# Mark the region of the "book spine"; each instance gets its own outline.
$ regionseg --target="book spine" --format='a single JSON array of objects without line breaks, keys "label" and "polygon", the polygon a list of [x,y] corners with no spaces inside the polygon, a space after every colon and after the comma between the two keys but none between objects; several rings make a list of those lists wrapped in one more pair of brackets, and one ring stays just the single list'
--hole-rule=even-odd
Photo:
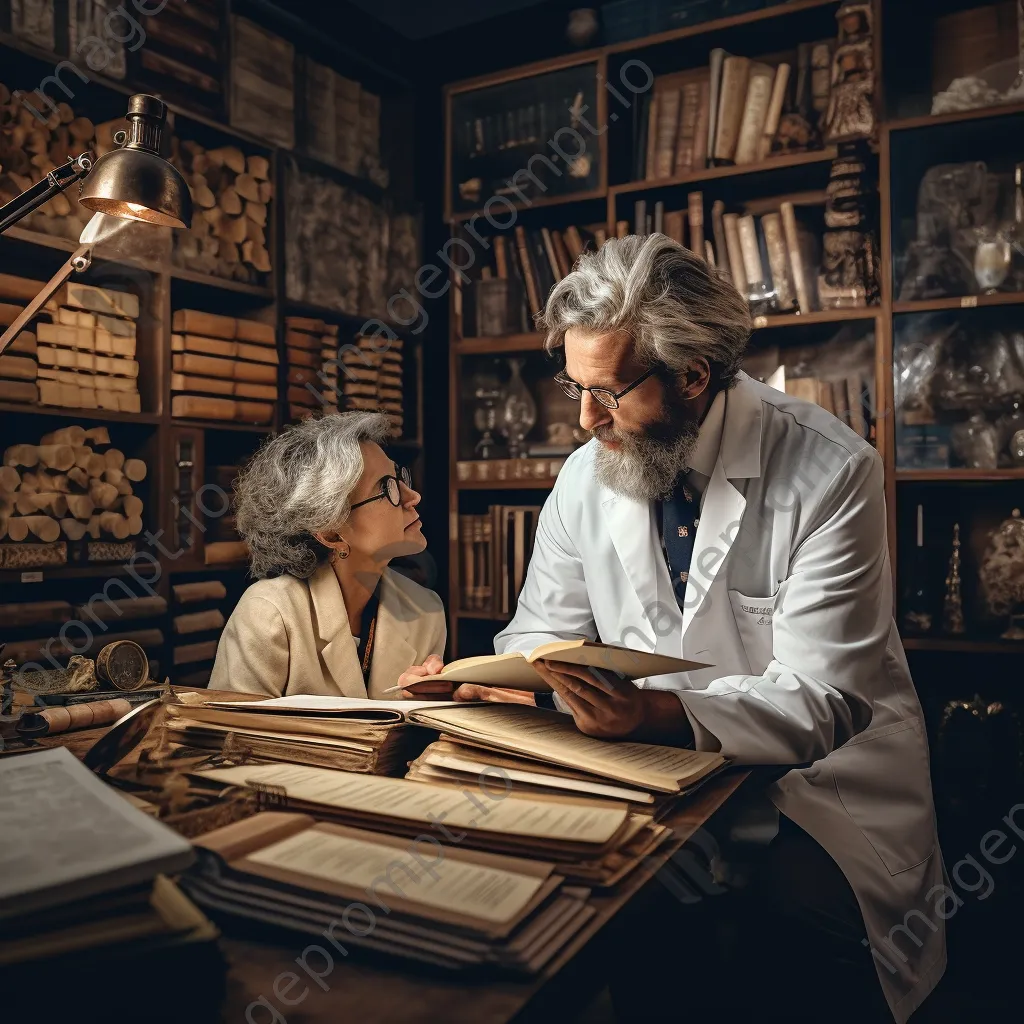
[{"label": "book spine", "polygon": [[756,224],[753,216],[748,215],[739,218],[738,223],[739,238],[745,275],[749,287],[753,290],[755,286],[764,286],[765,277],[759,253]]},{"label": "book spine", "polygon": [[626,238],[629,234],[629,220],[617,220],[615,227],[615,237],[620,238]]},{"label": "book spine", "polygon": [[707,263],[712,267],[717,269],[716,259],[714,249],[711,240],[706,239],[704,244],[705,246],[705,258]]},{"label": "book spine", "polygon": [[637,200],[634,204],[634,234],[642,236],[647,235],[647,225],[646,200]]},{"label": "book spine", "polygon": [[724,163],[734,162],[740,127],[743,116],[749,76],[750,62],[749,58],[732,56],[724,60],[720,93],[717,131],[713,155],[715,159]]},{"label": "book spine", "polygon": [[690,249],[703,259],[705,255],[704,238],[703,192],[693,192],[688,194],[687,201],[688,218],[689,224]]},{"label": "book spine", "polygon": [[781,223],[781,216],[777,213],[766,213],[761,219],[778,310],[784,312],[792,310],[794,305],[794,290],[791,279],[787,249]]},{"label": "book spine", "polygon": [[669,211],[664,215],[665,230],[665,234],[680,244],[684,244],[684,227],[685,221],[683,211]]},{"label": "book spine", "polygon": [[525,229],[521,226],[516,226],[514,230],[517,250],[522,271],[531,315],[536,316],[542,310],[537,286],[533,271]]},{"label": "book spine", "polygon": [[726,242],[726,249],[733,283],[741,297],[747,302],[749,298],[749,286],[744,268],[738,225],[739,216],[734,213],[723,214],[723,226]]},{"label": "book spine", "polygon": [[690,172],[694,165],[695,138],[700,94],[700,86],[698,82],[690,82],[683,86],[681,93],[682,97],[679,118],[679,128],[676,144],[673,175],[679,176]]},{"label": "book spine", "polygon": [[472,516],[464,515],[459,515],[459,536],[462,554],[462,584],[460,596],[460,605],[464,610],[473,610],[473,594],[474,564],[471,521]]},{"label": "book spine", "polygon": [[725,206],[723,200],[715,200],[712,209],[712,231],[717,258],[717,265],[721,278],[732,284],[732,275],[723,221]]},{"label": "book spine", "polygon": [[709,75],[705,73],[698,85],[697,116],[694,133],[694,145],[691,166],[691,170],[702,170],[706,167],[708,154],[708,138],[710,115],[710,80]]},{"label": "book spine", "polygon": [[653,229],[655,233],[663,233],[664,219],[664,201],[657,201],[654,206],[653,223]]},{"label": "book spine", "polygon": [[713,48],[710,54],[709,65],[708,133],[706,144],[706,154],[709,159],[714,159],[715,142],[717,137],[718,114],[721,86],[722,67],[726,53],[722,48]]},{"label": "book spine", "polygon": [[760,217],[755,217],[755,226],[759,257],[765,289],[765,297],[770,305],[774,307],[774,285],[762,220]]},{"label": "book spine", "polygon": [[659,94],[658,101],[657,128],[657,140],[655,152],[655,178],[666,178],[672,175],[680,108],[680,89],[668,89]]},{"label": "book spine", "polygon": [[583,240],[579,230],[576,226],[568,226],[563,233],[563,238],[571,261],[574,265],[576,259],[583,253],[585,248]]},{"label": "book spine", "polygon": [[570,273],[573,261],[566,246],[565,237],[562,232],[556,230],[552,232],[552,242],[556,257],[559,263],[560,277],[564,278]]},{"label": "book spine", "polygon": [[782,202],[780,209],[781,223],[799,312],[808,314],[811,310],[811,303],[805,275],[794,206],[791,202]]},{"label": "book spine", "polygon": [[765,120],[764,127],[758,146],[756,160],[763,161],[771,155],[772,144],[777,133],[791,70],[791,66],[787,63],[782,63],[777,67],[772,87],[772,91]]},{"label": "book spine", "polygon": [[772,91],[773,71],[768,65],[758,63],[751,65],[746,94],[734,157],[734,161],[738,165],[753,163],[756,159],[759,143],[763,133]]},{"label": "book spine", "polygon": [[498,279],[508,279],[509,275],[506,250],[505,248],[506,240],[504,236],[500,235],[495,235],[493,242],[496,271]]},{"label": "book spine", "polygon": [[659,93],[654,93],[651,98],[648,113],[646,144],[645,171],[644,176],[645,180],[655,180],[657,172],[656,158],[657,146],[657,131],[659,114],[660,98]]},{"label": "book spine", "polygon": [[543,247],[552,276],[554,283],[561,279],[560,267],[553,242],[552,233],[546,226],[541,229],[541,235]]}]

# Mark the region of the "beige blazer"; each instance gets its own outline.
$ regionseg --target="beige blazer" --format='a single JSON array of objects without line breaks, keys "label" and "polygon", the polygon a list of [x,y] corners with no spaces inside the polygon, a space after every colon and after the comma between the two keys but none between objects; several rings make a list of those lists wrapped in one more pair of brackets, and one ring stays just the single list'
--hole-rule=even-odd
[{"label": "beige blazer", "polygon": [[389,568],[383,575],[375,641],[368,687],[364,685],[356,644],[351,632],[340,584],[330,564],[319,568],[308,580],[285,576],[258,581],[246,590],[223,630],[209,684],[210,689],[236,690],[274,696],[297,694],[340,695],[376,699],[394,699],[395,695],[382,692],[396,683],[400,674],[412,665],[422,663],[429,654],[443,655],[446,639],[445,613],[439,596]]}]

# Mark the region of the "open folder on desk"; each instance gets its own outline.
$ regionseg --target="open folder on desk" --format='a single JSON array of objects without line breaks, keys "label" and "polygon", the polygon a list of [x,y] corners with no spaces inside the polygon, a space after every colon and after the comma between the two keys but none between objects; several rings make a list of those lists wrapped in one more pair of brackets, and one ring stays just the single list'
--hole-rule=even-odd
[{"label": "open folder on desk", "polygon": [[[195,839],[201,862],[182,879],[182,887],[201,906],[322,936],[327,929],[342,946],[365,947],[453,969],[492,965],[523,973],[536,973],[565,947],[593,915],[586,889],[568,888],[554,864],[454,847],[447,848],[442,856],[427,855],[407,839],[324,822],[299,813],[265,812]],[[345,925],[359,906],[369,911],[354,916],[351,928]]]}]

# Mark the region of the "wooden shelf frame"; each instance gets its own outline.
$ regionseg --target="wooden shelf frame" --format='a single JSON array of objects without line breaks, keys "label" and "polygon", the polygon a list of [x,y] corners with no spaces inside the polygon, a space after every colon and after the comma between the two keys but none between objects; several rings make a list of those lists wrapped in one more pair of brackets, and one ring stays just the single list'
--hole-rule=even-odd
[{"label": "wooden shelf frame", "polygon": [[[876,90],[878,177],[880,197],[880,261],[881,299],[879,305],[855,310],[818,311],[803,315],[787,314],[755,319],[755,330],[764,331],[856,322],[873,326],[875,338],[876,447],[884,463],[888,537],[896,592],[898,484],[923,483],[963,485],[1024,480],[1024,470],[977,471],[965,470],[929,471],[898,470],[895,464],[895,425],[892,369],[896,317],[909,314],[1024,304],[1024,294],[1004,293],[909,302],[896,301],[893,288],[893,252],[891,136],[908,131],[943,131],[960,124],[1023,115],[1024,104],[1010,104],[942,115],[885,119],[882,111],[884,98],[883,35],[886,30],[885,0],[873,0],[875,19],[874,47],[879,86]],[[695,40],[738,27],[798,16],[802,12],[840,5],[829,0],[794,0],[742,14],[600,47],[553,61],[539,62],[452,84],[445,91],[446,191],[449,187],[451,138],[450,97],[464,92],[593,60],[604,73],[613,54],[620,61],[681,39]],[[465,338],[462,333],[460,285],[453,274],[450,325],[450,473],[449,590],[452,608],[457,608],[460,579],[458,520],[461,493],[493,491],[497,500],[510,482],[459,482],[455,477],[461,422],[460,393],[464,357],[481,355],[500,356],[541,351],[543,338],[538,334],[519,334],[493,338]],[[704,168],[685,175],[650,181],[616,182],[607,187],[606,229],[614,237],[617,199],[709,182],[757,183],[766,175],[782,171],[809,170],[834,158],[834,149],[779,156],[751,165]],[[457,650],[459,621],[489,617],[482,612],[453,612],[449,631],[453,650]],[[545,201],[547,207],[568,206],[583,200],[577,195]],[[472,214],[446,217],[448,225],[471,218]],[[607,181],[607,146],[602,147],[603,177]],[[996,649],[986,643],[976,648],[981,653]],[[924,649],[909,641],[908,647]]]},{"label": "wooden shelf frame", "polygon": [[[148,470],[143,517],[146,534],[136,538],[138,549],[158,559],[160,571],[152,582],[152,590],[169,600],[169,612],[158,622],[166,641],[160,656],[161,676],[174,672],[170,655],[173,642],[170,578],[197,573],[237,577],[248,570],[245,564],[206,565],[203,560],[203,529],[199,529],[197,547],[184,551],[172,551],[175,519],[174,457],[176,441],[186,436],[195,442],[196,487],[204,482],[206,465],[245,457],[286,422],[284,319],[292,313],[313,316],[356,330],[369,318],[352,312],[312,306],[287,299],[285,285],[285,162],[294,158],[301,167],[332,176],[375,200],[400,200],[393,192],[325,165],[297,149],[289,151],[182,104],[167,102],[176,134],[183,138],[201,137],[268,157],[275,190],[266,229],[272,267],[265,286],[211,276],[175,264],[170,245],[155,259],[126,258],[99,248],[93,265],[109,264],[148,275],[152,283],[147,333],[138,340],[146,347],[151,373],[143,366],[150,394],[144,390],[142,414],[0,402],[0,420],[6,444],[34,441],[53,425],[107,423],[115,440],[126,430],[146,447]],[[171,417],[171,313],[180,307],[258,318],[274,325],[281,368],[273,420],[268,425]],[[123,579],[135,593],[141,589],[125,564],[97,563],[31,568],[24,584],[21,570],[0,570],[0,583],[9,589],[8,601],[38,600],[41,593],[64,580],[102,589],[104,579]],[[41,265],[61,262],[78,247],[78,242],[17,225],[0,236],[0,270],[45,279],[41,271],[26,271],[13,256],[36,250]],[[415,372],[409,377],[418,416],[404,425],[409,434],[392,446],[406,453],[418,481],[424,476],[422,335],[392,322],[388,326],[404,339],[403,355],[415,360]],[[89,71],[89,88],[71,100],[76,113],[104,122],[112,109],[127,110],[126,97],[147,88]],[[0,54],[31,69],[34,61],[48,73],[66,56],[45,51],[9,33],[0,33]],[[29,86],[19,71],[0,76],[9,87]],[[149,558],[143,558],[136,572],[145,578]],[[233,4],[226,0],[224,9],[229,16]],[[34,574],[42,574],[42,586],[34,581]]]}]

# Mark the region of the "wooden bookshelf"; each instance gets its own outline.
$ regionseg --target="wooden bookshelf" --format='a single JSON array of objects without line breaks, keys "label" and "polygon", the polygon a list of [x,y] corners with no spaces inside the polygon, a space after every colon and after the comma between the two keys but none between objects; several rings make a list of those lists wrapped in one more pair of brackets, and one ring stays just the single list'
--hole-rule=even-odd
[{"label": "wooden bookshelf", "polygon": [[[287,299],[285,284],[285,162],[294,158],[301,167],[332,176],[375,201],[400,201],[393,191],[327,166],[297,151],[285,150],[209,115],[169,101],[169,129],[183,139],[199,139],[205,147],[232,146],[268,157],[275,190],[265,231],[272,269],[261,285],[201,273],[174,263],[171,244],[156,246],[148,259],[125,257],[98,246],[90,272],[71,278],[116,288],[117,268],[123,267],[129,280],[144,273],[151,283],[145,338],[139,330],[141,373],[143,412],[134,414],[0,401],[0,428],[5,444],[36,441],[41,433],[73,423],[109,425],[112,438],[128,437],[145,453],[148,471],[144,487],[144,533],[136,538],[137,550],[158,559],[155,570],[144,557],[134,569],[119,563],[82,563],[0,571],[7,601],[36,601],[65,596],[63,588],[77,588],[84,601],[107,580],[118,580],[138,592],[134,579],[152,576],[152,591],[168,599],[168,612],[153,622],[165,635],[165,649],[159,657],[162,678],[175,672],[170,655],[173,642],[171,580],[194,574],[245,579],[245,563],[204,564],[205,521],[192,549],[173,551],[176,514],[175,449],[179,439],[193,442],[194,487],[208,481],[207,466],[240,464],[271,434],[286,423],[284,319],[292,313],[317,317],[342,327],[343,340],[369,318],[355,311],[313,306]],[[281,367],[273,421],[267,425],[171,417],[171,317],[180,308],[199,309],[274,324]],[[20,225],[8,229],[0,239],[0,272],[46,280],[80,243]],[[412,464],[415,477],[422,480],[422,337],[395,323],[390,327],[405,340],[404,357],[413,360],[407,399],[406,436],[390,445]],[[90,70],[88,88],[71,76],[73,112],[100,123],[125,113],[127,96],[153,88],[111,79]],[[0,53],[6,60],[0,79],[11,89],[32,87],[67,55],[47,52],[11,34],[0,32]],[[249,5],[223,3],[226,18],[234,11],[258,19]],[[57,4],[58,47],[61,43],[60,23],[67,18],[67,5]],[[361,73],[333,60],[342,75],[365,78]],[[229,96],[230,58],[224,67],[224,96]],[[113,597],[126,596],[117,586]]]},{"label": "wooden bookshelf", "polygon": [[[898,512],[904,493],[896,484],[917,483],[964,485],[975,483],[1003,484],[1024,479],[1024,470],[897,470],[895,460],[893,354],[896,317],[908,314],[1024,304],[1024,294],[1006,293],[905,302],[894,296],[894,234],[900,227],[893,221],[894,183],[901,184],[907,170],[894,164],[891,147],[907,132],[951,132],[1024,114],[1024,104],[1010,104],[942,115],[885,118],[888,101],[882,55],[903,45],[897,35],[888,36],[886,10],[895,0],[875,0],[875,62],[880,69],[876,92],[877,136],[871,147],[878,159],[881,302],[861,309],[829,310],[755,318],[755,331],[772,333],[770,342],[804,342],[797,329],[860,322],[875,329],[874,379],[877,408],[875,444],[884,463],[890,555],[895,577]],[[452,99],[468,91],[522,79],[591,61],[602,81],[610,81],[626,61],[643,60],[659,75],[702,65],[712,46],[755,57],[758,25],[775,38],[792,31],[794,42],[821,38],[829,33],[815,31],[840,5],[832,0],[792,0],[748,12],[625,41],[460,82],[445,88],[446,158],[445,192],[449,191]],[[816,187],[836,154],[833,148],[781,155],[750,165],[708,167],[678,176],[642,181],[623,180],[629,161],[619,160],[613,173],[608,147],[617,127],[610,124],[601,147],[602,179],[609,182],[606,190],[539,200],[530,204],[527,225],[556,227],[581,222],[591,208],[574,211],[571,206],[606,197],[605,229],[612,238],[619,209],[634,198],[664,198],[674,188],[728,181],[730,196],[739,201],[748,185],[753,196],[774,195],[780,173],[800,188]],[[493,491],[496,505],[504,488],[522,483],[458,482],[454,463],[466,454],[459,450],[460,427],[471,413],[461,407],[460,391],[465,356],[526,354],[542,350],[541,335],[531,334],[486,338],[462,338],[460,308],[453,296],[450,321],[450,513],[453,525],[460,510],[484,508],[486,491]],[[449,542],[449,590],[454,608],[459,590],[461,554],[454,524]],[[453,653],[458,650],[459,621],[480,616],[477,612],[452,614],[450,636]],[[621,108],[605,97],[598,122],[609,126],[609,114]],[[473,213],[444,217],[449,226],[472,219]],[[1003,648],[979,641],[980,646],[966,648],[983,654]],[[619,120],[620,139],[625,145],[628,131]],[[908,650],[929,650],[918,642],[908,642]]]}]

